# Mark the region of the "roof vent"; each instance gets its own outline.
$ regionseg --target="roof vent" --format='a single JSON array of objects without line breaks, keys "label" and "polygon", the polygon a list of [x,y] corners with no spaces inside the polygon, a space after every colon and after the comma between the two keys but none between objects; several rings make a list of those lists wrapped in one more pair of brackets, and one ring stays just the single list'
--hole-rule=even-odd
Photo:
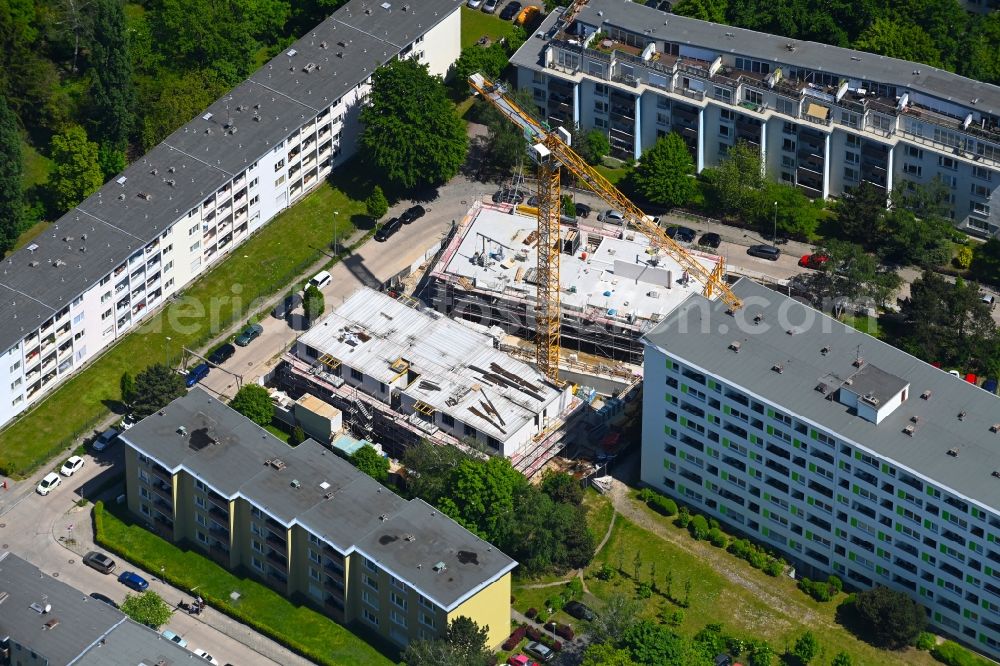
[{"label": "roof vent", "polygon": [[959,449],[957,447],[953,447],[949,449],[948,448],[947,454],[952,457],[958,457],[959,453]]},{"label": "roof vent", "polygon": [[921,418],[917,415],[912,415],[909,420],[914,424],[918,424]]},{"label": "roof vent", "polygon": [[964,411],[959,412],[957,416],[958,420],[964,420],[967,414],[967,412],[963,410]]},{"label": "roof vent", "polygon": [[741,349],[741,342],[737,341],[732,341],[734,342],[731,342],[728,348],[736,353],[739,353]]},{"label": "roof vent", "polygon": [[779,374],[782,374],[784,369],[782,364],[778,363],[772,365],[771,370]]},{"label": "roof vent", "polygon": [[878,397],[871,393],[869,393],[862,396],[862,400],[867,403],[874,406],[878,406],[879,402]]},{"label": "roof vent", "polygon": [[753,317],[753,322],[755,325],[760,324],[763,320],[764,319],[763,314],[759,313]]},{"label": "roof vent", "polygon": [[30,243],[32,244],[28,245],[26,249],[31,253],[33,253],[40,247],[35,243]]},{"label": "roof vent", "polygon": [[380,522],[383,522],[387,520],[388,518],[387,514],[381,514],[379,517]]},{"label": "roof vent", "polygon": [[175,167],[172,166],[168,168],[168,173],[173,173],[176,171]]},{"label": "roof vent", "polygon": [[290,484],[291,486],[292,487],[297,489],[301,487],[301,484],[299,480],[295,479],[293,479]]},{"label": "roof vent", "polygon": [[998,424],[994,424],[990,427],[990,431],[994,433],[1000,433],[1000,423],[996,423]]},{"label": "roof vent", "polygon": [[210,120],[213,116],[214,115],[210,112],[206,112],[202,117],[206,121]]},{"label": "roof vent", "polygon": [[825,346],[821,349],[821,353],[824,357],[825,356],[829,354],[831,350],[831,347],[827,346]]},{"label": "roof vent", "polygon": [[790,328],[792,329],[788,329],[786,332],[787,335],[794,335],[799,332],[794,328]]},{"label": "roof vent", "polygon": [[138,192],[138,197],[144,200],[148,201],[152,199],[152,195],[148,193],[144,192]]},{"label": "roof vent", "polygon": [[293,57],[297,54],[297,50],[293,49],[291,49],[287,52],[287,56],[292,57]]},{"label": "roof vent", "polygon": [[29,262],[29,266],[32,267],[37,267],[40,263],[38,260]]},{"label": "roof vent", "polygon": [[911,424],[907,424],[903,429],[903,433],[907,435],[912,437],[915,431],[915,427]]},{"label": "roof vent", "polygon": [[1000,470],[994,470],[991,474],[991,476],[996,478],[1000,478]]},{"label": "roof vent", "polygon": [[820,382],[815,388],[816,391],[824,395],[828,394],[829,387],[826,383]]},{"label": "roof vent", "polygon": [[861,368],[864,364],[865,362],[863,357],[859,356],[853,361],[852,365],[857,368]]},{"label": "roof vent", "polygon": [[929,400],[932,395],[932,391],[930,390],[926,390],[922,392],[920,397],[925,400]]},{"label": "roof vent", "polygon": [[404,538],[405,541],[410,542],[411,542],[415,541],[415,536],[411,534],[407,534]]},{"label": "roof vent", "polygon": [[54,618],[46,622],[43,626],[43,631],[54,629],[55,627],[59,625],[59,619]]},{"label": "roof vent", "polygon": [[187,431],[186,427],[182,425],[178,427],[176,431],[177,433],[178,434],[182,436],[187,435]]},{"label": "roof vent", "polygon": [[442,561],[438,561],[433,567],[434,573],[438,573],[446,571],[446,564]]},{"label": "roof vent", "polygon": [[324,496],[324,500],[329,500],[333,499],[334,495],[334,492],[330,491],[332,492],[327,492]]},{"label": "roof vent", "polygon": [[153,168],[150,173],[155,176],[156,175],[158,174],[158,170],[157,168]]},{"label": "roof vent", "polygon": [[309,62],[311,63],[307,63],[303,68],[303,71],[307,74],[311,73],[312,71],[316,69],[317,65],[315,63]]},{"label": "roof vent", "polygon": [[122,176],[115,180],[119,185],[123,185],[127,182],[127,177],[123,176]]},{"label": "roof vent", "polygon": [[277,470],[281,470],[286,467],[286,463],[278,458],[272,458],[265,461],[265,464],[272,467]]},{"label": "roof vent", "polygon": [[39,614],[47,614],[51,611],[52,605],[47,603],[43,605],[36,602],[30,603],[30,608]]}]

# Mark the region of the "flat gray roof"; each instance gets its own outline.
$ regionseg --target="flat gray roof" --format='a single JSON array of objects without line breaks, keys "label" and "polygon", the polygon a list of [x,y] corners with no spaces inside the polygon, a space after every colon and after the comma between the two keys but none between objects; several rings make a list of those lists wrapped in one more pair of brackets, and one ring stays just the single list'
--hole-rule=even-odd
[{"label": "flat gray roof", "polygon": [[[93,646],[116,627],[127,621],[123,613],[44,573],[33,564],[5,550],[0,555],[0,594],[5,595],[0,606],[0,639],[10,639],[46,658],[51,666],[62,666],[73,661]],[[39,612],[47,605],[52,607],[48,613]]]},{"label": "flat gray roof", "polygon": [[[202,660],[188,650],[165,638],[155,630],[127,619],[114,628],[106,637],[103,643],[98,643],[85,653],[73,666],[176,666],[180,664],[198,666]],[[210,653],[215,651],[208,647]]]},{"label": "flat gray roof", "polygon": [[[361,82],[461,4],[461,0],[395,0],[388,11],[370,0],[352,0],[198,115],[60,219],[36,241],[34,253],[22,248],[4,260],[5,273],[0,278],[0,352],[9,349],[46,319],[67,304],[194,207],[327,106]],[[80,235],[88,234],[86,253],[81,251]],[[61,238],[69,234],[79,240],[66,244]],[[318,66],[307,74],[303,68],[310,62]],[[38,267],[28,268],[29,261],[40,261]],[[126,178],[124,185],[117,183],[122,175]],[[55,259],[66,262],[56,267]]]},{"label": "flat gray roof", "polygon": [[[647,342],[682,361],[721,378],[824,429],[869,450],[949,490],[995,511],[1000,511],[1000,479],[990,475],[1000,467],[1000,434],[990,430],[1000,419],[1000,398],[874,338],[859,332],[803,304],[743,278],[732,289],[746,305],[733,316],[726,314],[727,305],[720,301],[709,301],[700,295],[693,295],[644,337]],[[837,385],[857,371],[854,364],[859,354],[867,363],[910,384],[907,399],[877,425],[858,416],[816,389],[820,383]],[[910,424],[915,428],[912,437],[903,431]],[[733,342],[739,342],[739,353],[729,348]],[[771,369],[778,363],[783,367],[781,374]],[[753,322],[758,313],[764,317],[758,325]],[[949,449],[956,449],[958,456],[949,455]]]},{"label": "flat gray roof", "polygon": [[900,393],[908,384],[908,382],[869,363],[865,363],[858,371],[851,376],[849,390],[860,396],[870,395],[877,399],[880,403],[888,400]]},{"label": "flat gray roof", "polygon": [[[575,19],[594,27],[610,24],[655,39],[701,47],[723,53],[741,55],[760,60],[840,75],[851,78],[896,85],[926,93],[986,114],[1000,114],[1000,87],[984,83],[927,65],[855,50],[785,37],[670,14],[629,0],[591,0],[580,6]],[[538,67],[539,45],[544,49],[545,41],[528,39],[512,60],[517,64]],[[541,32],[556,22],[553,18],[537,30]],[[794,44],[794,52],[788,49],[788,44]]]},{"label": "flat gray roof", "polygon": [[[182,468],[230,498],[239,494],[288,526],[296,522],[346,554],[357,547],[446,609],[517,565],[515,561],[449,519],[428,515],[434,510],[418,500],[406,501],[312,439],[292,448],[198,387],[122,434],[124,442],[158,461],[175,473]],[[392,531],[416,536],[405,548],[389,547],[394,541],[379,541],[392,524]],[[439,560],[454,564],[448,576],[426,575]],[[459,562],[459,551],[476,552],[478,565]]]}]

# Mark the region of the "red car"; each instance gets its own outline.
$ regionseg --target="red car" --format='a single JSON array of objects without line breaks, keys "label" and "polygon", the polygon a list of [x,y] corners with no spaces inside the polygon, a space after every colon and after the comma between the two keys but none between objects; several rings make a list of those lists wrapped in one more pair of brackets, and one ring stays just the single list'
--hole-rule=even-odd
[{"label": "red car", "polygon": [[511,666],[538,666],[537,662],[532,661],[530,658],[522,654],[513,655],[508,658],[507,663]]},{"label": "red car", "polygon": [[828,255],[820,254],[808,254],[801,257],[798,264],[801,267],[812,269],[820,269],[829,259]]}]

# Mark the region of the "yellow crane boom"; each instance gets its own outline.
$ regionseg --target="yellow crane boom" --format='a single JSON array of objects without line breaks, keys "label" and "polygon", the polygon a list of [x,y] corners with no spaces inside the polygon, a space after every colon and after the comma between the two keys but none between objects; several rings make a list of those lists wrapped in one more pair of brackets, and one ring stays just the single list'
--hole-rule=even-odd
[{"label": "yellow crane boom", "polygon": [[501,113],[520,128],[530,143],[539,166],[538,193],[539,252],[538,257],[538,311],[536,315],[536,358],[540,370],[554,381],[558,381],[560,308],[559,295],[559,232],[560,210],[559,165],[564,166],[610,206],[623,214],[625,224],[630,224],[648,237],[653,244],[660,247],[690,275],[704,285],[704,296],[710,297],[716,294],[734,311],[742,307],[742,303],[724,281],[724,263],[721,259],[713,270],[709,270],[666,234],[658,224],[646,215],[619,190],[575,153],[559,134],[561,130],[551,131],[537,121],[508,96],[503,85],[492,82],[480,73],[469,76],[470,86]]}]

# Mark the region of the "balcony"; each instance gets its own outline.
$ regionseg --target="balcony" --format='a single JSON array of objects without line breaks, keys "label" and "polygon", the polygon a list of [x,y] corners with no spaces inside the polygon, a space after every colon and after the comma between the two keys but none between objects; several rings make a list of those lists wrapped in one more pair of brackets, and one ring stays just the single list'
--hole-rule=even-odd
[{"label": "balcony", "polygon": [[283,539],[277,537],[274,533],[269,531],[269,532],[265,540],[268,545],[283,552],[287,546],[287,542]]},{"label": "balcony", "polygon": [[344,604],[343,600],[335,597],[331,595],[327,595],[324,601],[324,605],[328,607],[342,612],[344,609]]},{"label": "balcony", "polygon": [[168,483],[168,484],[172,484],[172,476],[169,471],[162,467],[154,464],[151,468],[152,474],[158,478]]},{"label": "balcony", "polygon": [[152,483],[149,485],[153,492],[168,502],[172,503],[173,501],[172,489],[170,485],[162,482]]},{"label": "balcony", "polygon": [[342,596],[344,591],[344,586],[343,582],[337,580],[329,576],[325,576],[323,582],[324,588],[337,592]]},{"label": "balcony", "polygon": [[224,520],[228,520],[228,512],[223,510],[218,506],[214,504],[209,505],[209,515]]},{"label": "balcony", "polygon": [[276,566],[281,567],[282,570],[287,571],[287,558],[274,550],[275,549],[270,549],[267,555],[267,560]]}]

